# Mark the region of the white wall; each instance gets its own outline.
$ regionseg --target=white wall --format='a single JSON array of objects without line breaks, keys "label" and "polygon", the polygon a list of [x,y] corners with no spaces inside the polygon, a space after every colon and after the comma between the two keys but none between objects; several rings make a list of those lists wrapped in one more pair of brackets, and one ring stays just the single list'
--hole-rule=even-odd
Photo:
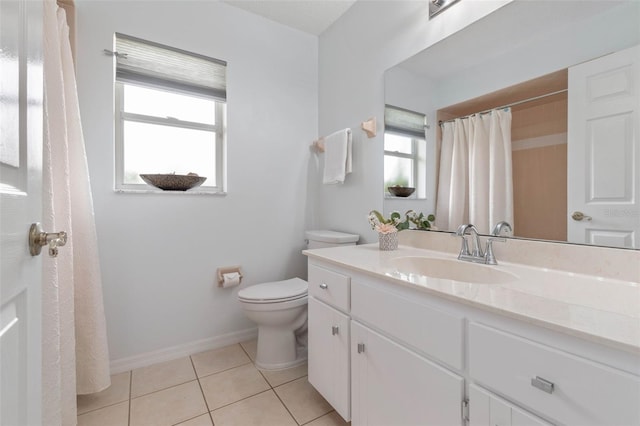
[{"label": "white wall", "polygon": [[[307,169],[310,157],[308,146],[317,136],[317,38],[272,22],[219,2],[189,1],[113,1],[77,0],[78,26],[77,66],[78,84],[96,215],[111,360],[121,367],[143,362],[147,354],[165,351],[165,357],[195,342],[208,345],[234,338],[244,331],[254,332],[254,325],[244,317],[236,298],[238,288],[220,289],[213,284],[216,267],[240,264],[244,275],[242,287],[260,282],[306,275],[306,259],[299,253],[304,247],[304,232],[309,210],[307,196]],[[115,31],[228,61],[228,196],[176,194],[119,194],[113,192],[113,60],[101,52],[111,48]]]},{"label": "white wall", "polygon": [[[354,127],[353,174],[349,175],[344,185],[324,186],[319,183],[322,164],[322,157],[309,169],[310,179],[309,189],[313,194],[317,226],[357,233],[362,236],[361,241],[375,242],[376,236],[369,226],[365,216],[373,209],[382,210],[383,156],[384,71],[389,68],[506,4],[512,0],[462,1],[431,20],[428,19],[428,1],[357,1],[342,18],[320,36],[319,51],[319,132],[324,135],[345,127]],[[359,123],[374,115],[378,120],[378,135],[372,139],[367,139],[363,132],[359,130]]]}]

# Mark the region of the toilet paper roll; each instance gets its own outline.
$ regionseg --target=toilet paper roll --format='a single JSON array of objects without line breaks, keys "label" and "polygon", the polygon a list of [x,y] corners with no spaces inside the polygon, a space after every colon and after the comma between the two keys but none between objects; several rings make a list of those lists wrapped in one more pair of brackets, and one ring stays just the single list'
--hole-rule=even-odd
[{"label": "toilet paper roll", "polygon": [[240,284],[241,275],[237,272],[232,272],[230,273],[226,273],[222,274],[223,281],[222,286],[224,288],[235,286]]}]

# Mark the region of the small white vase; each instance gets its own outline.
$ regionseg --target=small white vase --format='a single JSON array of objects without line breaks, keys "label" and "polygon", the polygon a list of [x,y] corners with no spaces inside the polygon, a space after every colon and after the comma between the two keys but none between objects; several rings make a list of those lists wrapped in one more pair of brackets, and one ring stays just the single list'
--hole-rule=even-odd
[{"label": "small white vase", "polygon": [[381,233],[378,233],[379,239],[379,250],[389,251],[397,249],[398,245],[398,232],[393,232],[385,234]]}]

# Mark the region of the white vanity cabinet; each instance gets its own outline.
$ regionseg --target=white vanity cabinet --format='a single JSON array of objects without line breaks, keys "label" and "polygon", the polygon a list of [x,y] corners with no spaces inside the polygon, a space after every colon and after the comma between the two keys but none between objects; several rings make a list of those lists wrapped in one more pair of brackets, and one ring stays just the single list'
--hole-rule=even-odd
[{"label": "white vanity cabinet", "polygon": [[349,307],[350,278],[343,274],[315,265],[309,264],[308,339],[308,380],[345,420],[350,421],[351,415],[350,382],[350,319],[348,315]]},{"label": "white vanity cabinet", "polygon": [[[482,426],[609,425],[640,426],[640,357],[635,353],[540,326],[535,319],[515,319],[499,311],[483,309],[450,295],[441,296],[437,290],[424,289],[373,273],[338,265],[313,258],[309,263],[309,380],[346,420],[351,419],[353,426],[374,425],[441,425]],[[500,288],[496,286],[495,296],[500,297]],[[461,286],[460,292],[474,289]]]}]

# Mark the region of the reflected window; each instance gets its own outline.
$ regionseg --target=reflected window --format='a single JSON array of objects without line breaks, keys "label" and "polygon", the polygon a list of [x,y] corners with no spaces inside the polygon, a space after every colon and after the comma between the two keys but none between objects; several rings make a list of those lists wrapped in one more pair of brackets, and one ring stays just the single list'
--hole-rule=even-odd
[{"label": "reflected window", "polygon": [[412,198],[421,198],[425,196],[426,141],[424,132],[425,120],[425,115],[420,113],[388,105],[385,108],[384,162],[384,192],[386,196],[391,196],[386,188],[393,186],[404,186],[417,188]]},{"label": "reflected window", "polygon": [[386,132],[384,139],[385,152],[384,165],[384,179],[385,189],[390,186],[400,185],[399,186],[415,187],[417,166],[416,168],[417,154],[416,145],[418,141],[410,137]]}]

